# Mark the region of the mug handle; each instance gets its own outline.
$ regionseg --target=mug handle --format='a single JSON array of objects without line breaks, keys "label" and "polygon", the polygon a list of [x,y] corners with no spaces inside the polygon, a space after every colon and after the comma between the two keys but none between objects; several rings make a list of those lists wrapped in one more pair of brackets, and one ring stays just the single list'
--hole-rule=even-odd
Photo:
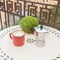
[{"label": "mug handle", "polygon": [[9,36],[12,40],[12,33],[9,33]]}]

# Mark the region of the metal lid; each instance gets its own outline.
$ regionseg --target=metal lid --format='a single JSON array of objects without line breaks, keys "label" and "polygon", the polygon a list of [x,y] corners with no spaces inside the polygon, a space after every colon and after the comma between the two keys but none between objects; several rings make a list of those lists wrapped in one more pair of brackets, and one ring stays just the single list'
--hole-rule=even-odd
[{"label": "metal lid", "polygon": [[34,27],[35,31],[38,32],[44,32],[42,33],[47,32],[44,28],[39,25],[38,27]]}]

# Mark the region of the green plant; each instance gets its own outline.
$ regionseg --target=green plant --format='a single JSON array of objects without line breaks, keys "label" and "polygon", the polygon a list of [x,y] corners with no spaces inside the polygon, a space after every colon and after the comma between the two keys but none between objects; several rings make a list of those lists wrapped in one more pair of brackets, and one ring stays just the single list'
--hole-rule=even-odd
[{"label": "green plant", "polygon": [[56,22],[58,24],[60,24],[60,16],[58,16]]},{"label": "green plant", "polygon": [[[57,8],[55,7],[51,9],[53,10],[52,11],[53,15],[55,15],[56,11]],[[58,15],[60,15],[60,8],[58,8]]]},{"label": "green plant", "polygon": [[33,29],[33,27],[38,26],[39,23],[37,18],[35,17],[29,16],[27,16],[21,19],[19,25],[20,23],[20,27],[23,28],[21,29],[27,33],[32,33]]},{"label": "green plant", "polygon": [[[52,15],[50,19],[52,19],[49,21],[53,24],[54,23],[54,19],[56,12],[56,8],[57,10],[56,6],[55,8],[52,8]],[[56,20],[56,24],[59,25],[60,23],[60,8],[58,8],[57,17]]]}]

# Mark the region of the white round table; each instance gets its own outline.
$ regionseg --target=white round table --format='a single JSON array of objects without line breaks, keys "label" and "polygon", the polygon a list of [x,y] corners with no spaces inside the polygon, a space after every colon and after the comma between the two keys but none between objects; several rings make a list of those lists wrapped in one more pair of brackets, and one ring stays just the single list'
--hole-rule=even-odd
[{"label": "white round table", "polygon": [[49,32],[46,34],[45,42],[45,46],[43,47],[38,47],[34,44],[36,43],[29,43],[28,44],[27,39],[35,39],[35,38],[34,34],[25,34],[25,44],[23,46],[17,47],[13,45],[12,41],[9,37],[9,33],[15,30],[21,30],[20,26],[19,25],[13,26],[6,29],[0,32],[0,60],[60,60],[60,31],[57,30],[53,28],[46,26],[43,27]]}]

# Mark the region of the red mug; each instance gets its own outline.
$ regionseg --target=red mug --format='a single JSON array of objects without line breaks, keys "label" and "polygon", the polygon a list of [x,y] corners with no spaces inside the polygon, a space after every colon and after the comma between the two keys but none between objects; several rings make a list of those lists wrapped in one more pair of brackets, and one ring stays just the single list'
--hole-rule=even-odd
[{"label": "red mug", "polygon": [[10,38],[13,40],[13,44],[16,46],[20,46],[24,45],[25,37],[25,36],[24,32],[20,30],[16,30],[16,31],[11,32],[13,33],[9,33]]}]

